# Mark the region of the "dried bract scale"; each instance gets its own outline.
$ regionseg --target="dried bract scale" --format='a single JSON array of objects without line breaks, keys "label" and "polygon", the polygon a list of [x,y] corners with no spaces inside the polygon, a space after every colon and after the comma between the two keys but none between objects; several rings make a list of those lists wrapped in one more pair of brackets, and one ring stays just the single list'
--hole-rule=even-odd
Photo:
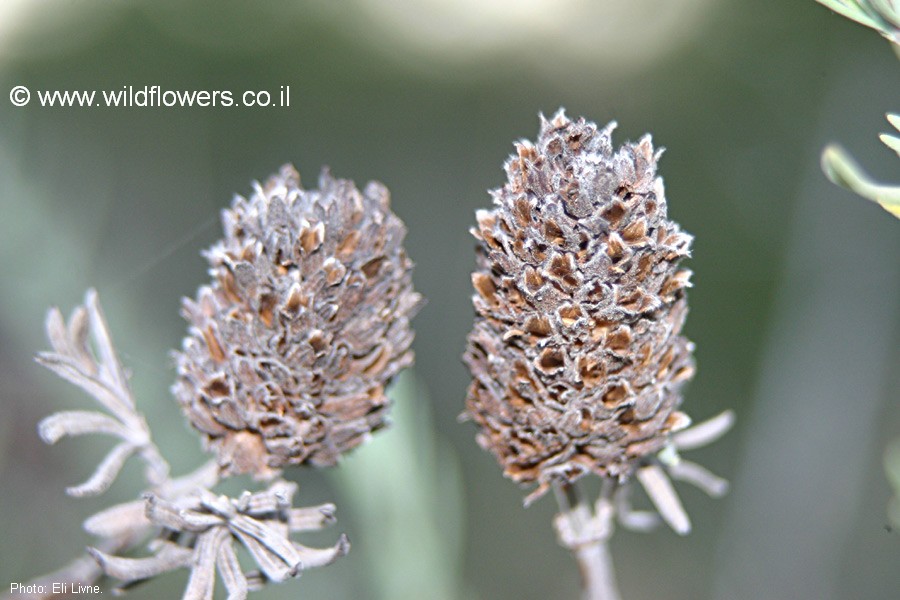
[{"label": "dried bract scale", "polygon": [[372,432],[384,426],[389,402],[384,388],[398,372],[412,363],[410,320],[422,302],[411,283],[411,263],[402,245],[406,227],[390,210],[388,189],[372,182],[361,193],[350,181],[334,179],[325,169],[320,176],[319,189],[303,190],[295,168],[286,165],[248,198],[236,197],[230,209],[222,211],[225,237],[204,253],[211,266],[212,284],[200,288],[196,299],[184,301],[183,313],[192,326],[177,357],[178,379],[173,390],[191,424],[204,435],[224,474],[249,473],[265,478],[290,465],[332,466],[343,453],[361,444]]},{"label": "dried bract scale", "polygon": [[671,432],[688,425],[689,419],[678,411],[683,384],[693,376],[692,345],[681,333],[687,312],[685,289],[691,272],[678,266],[681,259],[688,256],[692,238],[668,218],[662,179],[655,174],[660,151],[654,150],[649,136],[614,150],[611,139],[614,122],[602,129],[583,119],[572,121],[561,111],[548,121],[541,117],[541,130],[536,143],[520,142],[505,167],[509,182],[492,193],[495,208],[477,212],[477,269],[473,276],[476,318],[464,358],[473,375],[464,416],[479,424],[478,443],[496,456],[509,478],[524,484],[539,484],[531,500],[544,493],[552,482],[570,483],[588,473],[621,479],[630,478],[642,459],[663,449]]}]

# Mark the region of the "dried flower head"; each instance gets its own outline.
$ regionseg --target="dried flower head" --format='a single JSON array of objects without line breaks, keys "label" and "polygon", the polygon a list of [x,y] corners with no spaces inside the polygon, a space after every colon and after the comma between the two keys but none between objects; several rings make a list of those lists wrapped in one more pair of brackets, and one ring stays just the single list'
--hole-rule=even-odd
[{"label": "dried flower head", "polygon": [[384,388],[399,371],[412,363],[410,320],[422,301],[411,285],[411,264],[402,245],[406,227],[389,209],[389,193],[383,185],[372,182],[360,193],[350,181],[334,179],[325,169],[320,177],[318,190],[303,190],[295,168],[286,165],[247,199],[238,196],[223,214],[225,237],[204,254],[211,265],[212,284],[199,288],[197,299],[184,301],[183,314],[192,326],[180,352],[176,353],[178,379],[173,390],[192,425],[206,436],[207,445],[215,451],[223,474],[250,473],[263,478],[290,464],[334,465],[340,455],[362,443],[372,432],[384,426],[388,404]]},{"label": "dried flower head", "polygon": [[611,139],[614,122],[601,129],[583,119],[572,121],[561,111],[548,121],[541,117],[541,130],[536,144],[522,141],[505,166],[509,182],[492,193],[495,209],[479,211],[473,234],[479,240],[473,300],[477,315],[464,358],[473,375],[464,415],[479,424],[478,443],[497,457],[507,476],[518,482],[540,484],[531,499],[543,494],[551,482],[571,483],[587,473],[624,480],[633,474],[642,459],[666,447],[670,433],[689,424],[687,416],[676,410],[682,402],[681,388],[694,372],[691,343],[681,334],[687,311],[685,290],[691,273],[678,265],[688,255],[692,238],[668,218],[662,179],[655,175],[658,156],[648,136],[614,150]]}]

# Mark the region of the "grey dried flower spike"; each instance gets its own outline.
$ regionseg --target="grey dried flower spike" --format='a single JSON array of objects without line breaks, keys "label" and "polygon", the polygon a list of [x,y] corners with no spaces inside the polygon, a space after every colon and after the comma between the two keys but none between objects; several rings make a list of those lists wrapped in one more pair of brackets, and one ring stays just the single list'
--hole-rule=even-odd
[{"label": "grey dried flower spike", "polygon": [[384,388],[399,371],[412,363],[410,320],[422,302],[411,283],[411,264],[402,245],[406,227],[389,209],[389,193],[383,185],[372,182],[361,193],[350,181],[334,179],[326,169],[320,176],[319,189],[303,190],[295,168],[286,165],[248,198],[236,197],[230,209],[223,211],[225,237],[204,254],[211,265],[212,284],[200,288],[196,300],[185,300],[183,313],[192,326],[176,358],[179,377],[173,390],[191,424],[205,435],[207,446],[214,451],[223,474],[248,473],[264,478],[291,464],[334,465],[341,454],[361,444],[372,432],[384,426],[389,402]]},{"label": "grey dried flower spike", "polygon": [[693,345],[681,333],[687,312],[686,290],[691,273],[678,265],[689,253],[692,238],[668,218],[662,179],[655,174],[660,151],[654,150],[649,136],[614,150],[611,139],[614,122],[602,129],[583,119],[569,120],[562,110],[548,121],[541,117],[541,129],[536,145],[523,140],[505,166],[509,182],[492,192],[495,208],[477,212],[478,225],[472,232],[479,241],[473,300],[477,315],[464,358],[473,375],[464,416],[479,424],[478,443],[496,456],[508,477],[522,484],[538,483],[528,502],[542,495],[552,483],[570,484],[589,473],[625,482],[646,459],[669,445],[671,433],[688,426],[689,418],[677,410],[682,401],[682,386],[694,375]]}]

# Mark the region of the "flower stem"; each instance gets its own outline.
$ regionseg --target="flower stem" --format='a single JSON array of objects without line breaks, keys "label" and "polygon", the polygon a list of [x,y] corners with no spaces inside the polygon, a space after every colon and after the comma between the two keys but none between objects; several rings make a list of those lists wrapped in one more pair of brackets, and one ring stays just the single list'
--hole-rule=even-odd
[{"label": "flower stem", "polygon": [[595,517],[576,484],[562,483],[553,486],[560,510],[556,523],[561,543],[571,550],[578,563],[581,575],[584,600],[621,600],[616,584],[611,555],[607,546],[607,542],[613,531],[611,520],[613,511],[603,511]]}]

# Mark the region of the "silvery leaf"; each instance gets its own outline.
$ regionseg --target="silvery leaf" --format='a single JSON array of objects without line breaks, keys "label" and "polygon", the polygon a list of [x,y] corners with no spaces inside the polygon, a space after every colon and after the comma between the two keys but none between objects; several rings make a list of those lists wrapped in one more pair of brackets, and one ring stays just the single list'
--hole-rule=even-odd
[{"label": "silvery leaf", "polygon": [[200,534],[195,545],[190,577],[183,596],[183,600],[212,600],[215,587],[215,564],[218,548],[229,532],[221,528],[215,528]]},{"label": "silvery leaf", "polygon": [[219,574],[222,579],[228,593],[228,600],[243,600],[247,597],[248,591],[248,581],[242,571],[232,544],[231,540],[227,540],[219,545],[216,560],[216,564]]},{"label": "silvery leaf", "polygon": [[[92,333],[96,344],[101,366],[108,377],[114,388],[122,392],[127,392],[128,388],[125,374],[116,356],[110,337],[104,316],[100,307],[96,290],[90,289],[86,295],[85,304],[89,313]],[[135,407],[129,393],[123,393],[121,400],[126,403],[133,411]]]},{"label": "silvery leaf", "polygon": [[704,467],[696,463],[682,459],[677,464],[671,465],[668,469],[670,476],[674,479],[687,482],[697,487],[712,497],[717,498],[724,496],[727,492],[729,486],[728,481],[715,475]]},{"label": "silvery leaf", "polygon": [[312,548],[297,543],[293,543],[294,548],[298,551],[304,569],[319,567],[328,565],[349,552],[350,544],[346,535],[342,534],[337,542],[333,547],[324,549]]},{"label": "silvery leaf", "polygon": [[245,534],[254,538],[289,565],[293,566],[300,563],[301,559],[296,548],[285,535],[281,535],[273,528],[244,515],[237,515],[229,521],[230,528],[237,533]]},{"label": "silvery leaf", "polygon": [[167,543],[158,553],[151,557],[135,559],[115,556],[107,554],[95,548],[88,548],[88,551],[100,565],[106,575],[128,582],[150,578],[165,572],[191,565],[193,554],[191,550]]},{"label": "silvery leaf", "polygon": [[234,531],[235,534],[251,555],[253,559],[265,575],[270,581],[281,582],[291,577],[299,575],[302,566],[299,562],[289,565],[277,555],[266,547],[255,538],[241,531]]},{"label": "silvery leaf", "polygon": [[145,501],[137,500],[113,506],[97,513],[85,520],[83,526],[88,533],[100,537],[109,538],[116,537],[134,532],[136,529],[152,527],[152,523],[145,517]]},{"label": "silvery leaf", "polygon": [[690,521],[677,494],[662,468],[656,465],[648,465],[637,470],[637,477],[662,518],[666,521],[675,532],[681,535],[687,535],[691,529]]},{"label": "silvery leaf", "polygon": [[98,466],[92,476],[82,484],[67,488],[66,493],[72,496],[79,497],[99,495],[108,489],[126,461],[136,449],[134,445],[128,442],[123,442],[112,449]]},{"label": "silvery leaf", "polygon": [[82,411],[74,410],[55,413],[43,419],[38,426],[39,435],[45,443],[54,444],[64,436],[75,436],[93,433],[113,435],[124,439],[128,439],[128,431],[120,422],[105,414],[93,411]]},{"label": "silvery leaf", "polygon": [[334,523],[336,519],[334,515],[336,509],[334,505],[329,503],[315,507],[311,507],[292,509],[289,514],[289,525],[290,531],[304,531],[317,530]]}]

